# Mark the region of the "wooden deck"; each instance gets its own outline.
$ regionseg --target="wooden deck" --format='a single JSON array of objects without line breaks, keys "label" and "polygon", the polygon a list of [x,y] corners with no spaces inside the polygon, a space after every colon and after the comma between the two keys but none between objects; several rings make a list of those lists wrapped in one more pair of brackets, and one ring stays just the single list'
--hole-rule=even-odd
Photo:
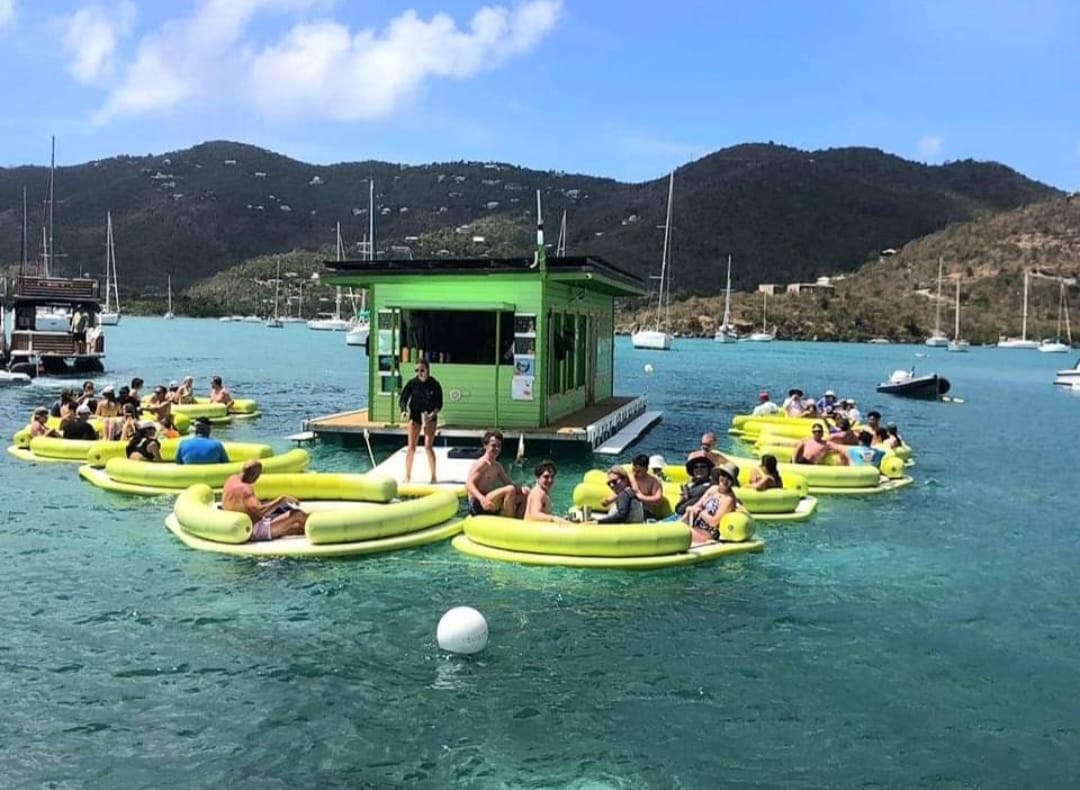
[{"label": "wooden deck", "polygon": [[[583,443],[594,449],[599,448],[634,422],[640,426],[639,435],[660,419],[660,412],[648,412],[652,419],[646,421],[638,419],[646,414],[647,402],[644,397],[614,397],[568,415],[547,426],[520,428],[509,427],[501,429],[508,440],[523,436],[526,441],[551,441]],[[404,437],[407,433],[405,423],[388,423],[370,420],[368,409],[360,409],[308,419],[304,423],[303,428],[319,436],[333,436],[362,435],[365,431],[372,437]],[[444,439],[479,439],[488,428],[449,424],[439,426],[437,437]]]}]

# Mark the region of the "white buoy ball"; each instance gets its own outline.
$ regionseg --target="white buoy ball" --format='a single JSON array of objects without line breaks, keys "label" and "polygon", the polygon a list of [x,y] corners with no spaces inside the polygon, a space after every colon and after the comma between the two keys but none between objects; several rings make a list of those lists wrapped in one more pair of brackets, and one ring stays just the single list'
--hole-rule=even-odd
[{"label": "white buoy ball", "polygon": [[643,368],[645,374],[649,375],[653,374],[654,370],[654,366],[650,363],[646,363]]},{"label": "white buoy ball", "polygon": [[439,621],[436,636],[439,647],[449,652],[459,654],[473,654],[484,650],[488,640],[488,625],[483,615],[474,608],[464,606],[454,608],[446,612]]}]

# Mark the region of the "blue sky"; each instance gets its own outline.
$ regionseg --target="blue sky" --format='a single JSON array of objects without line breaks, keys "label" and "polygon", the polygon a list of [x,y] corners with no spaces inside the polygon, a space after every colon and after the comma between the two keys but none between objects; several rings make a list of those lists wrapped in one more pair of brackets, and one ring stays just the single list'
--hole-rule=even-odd
[{"label": "blue sky", "polygon": [[5,75],[0,164],[46,163],[51,133],[58,137],[58,162],[69,164],[119,154],[163,153],[211,139],[236,139],[319,164],[372,158],[411,163],[463,159],[493,160],[634,180],[656,178],[672,167],[727,145],[768,140],[809,149],[863,144],[929,163],[968,158],[997,160],[1060,188],[1080,189],[1080,4],[1067,0],[866,0],[726,2],[671,0],[665,3],[598,0],[431,0],[406,4],[360,0],[236,0],[53,2],[0,0],[0,67]]}]

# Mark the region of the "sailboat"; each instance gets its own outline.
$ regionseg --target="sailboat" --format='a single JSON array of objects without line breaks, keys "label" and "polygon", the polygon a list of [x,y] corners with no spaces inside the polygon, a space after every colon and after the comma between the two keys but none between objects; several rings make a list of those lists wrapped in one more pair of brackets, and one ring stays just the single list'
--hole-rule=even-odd
[{"label": "sailboat", "polygon": [[767,292],[763,292],[763,322],[762,331],[750,334],[745,340],[753,342],[772,342],[775,338],[775,334],[769,332],[767,326]]},{"label": "sailboat", "polygon": [[[312,330],[327,331],[347,331],[349,322],[341,317],[341,306],[342,294],[340,286],[337,286],[335,297],[335,309],[332,314],[324,312],[317,313],[315,317],[307,322],[307,327]],[[337,226],[337,261],[344,260],[344,251],[339,222]]]},{"label": "sailboat", "polygon": [[173,310],[171,286],[171,275],[168,275],[168,308],[163,317],[166,320],[173,320],[174,316]]},{"label": "sailboat", "polygon": [[295,299],[297,306],[296,311],[296,315],[289,315],[291,308],[288,306],[294,302],[294,297],[286,297],[286,315],[281,319],[285,323],[305,323],[303,316],[303,290],[304,284],[302,280],[297,282],[297,295]]},{"label": "sailboat", "polygon": [[730,307],[731,283],[731,267],[732,259],[730,254],[727,261],[727,273],[724,312],[722,320],[720,324],[715,331],[713,339],[717,342],[734,342],[738,340],[738,335],[731,324]]},{"label": "sailboat", "polygon": [[117,325],[121,317],[118,290],[111,212],[107,212],[107,237],[105,283],[105,304],[102,311],[99,315],[99,322],[103,325]]},{"label": "sailboat", "polygon": [[1020,338],[1003,338],[997,344],[997,348],[1030,349],[1035,349],[1039,347],[1039,342],[1032,340],[1028,340],[1026,336],[1027,330],[1028,308],[1029,280],[1030,276],[1026,270],[1024,276],[1022,317],[1022,332]]},{"label": "sailboat", "polygon": [[669,285],[668,271],[670,251],[670,235],[672,218],[673,198],[674,170],[669,176],[669,185],[663,249],[658,293],[657,314],[655,325],[653,329],[642,329],[632,334],[631,340],[634,348],[657,350],[670,350],[672,343],[672,336],[661,328],[662,321],[665,304],[665,290]]},{"label": "sailboat", "polygon": [[280,258],[277,262],[277,272],[275,281],[273,313],[272,317],[266,320],[265,325],[269,328],[283,328],[284,324],[279,315],[279,294],[281,278],[281,265]]},{"label": "sailboat", "polygon": [[960,280],[957,276],[956,283],[954,321],[954,332],[953,339],[947,344],[947,350],[951,352],[967,352],[970,346],[969,342],[960,338]]},{"label": "sailboat", "polygon": [[948,347],[949,343],[948,337],[942,333],[941,328],[942,281],[943,271],[943,258],[939,255],[939,266],[937,286],[935,322],[935,328],[933,334],[925,340],[925,345],[932,347]]},{"label": "sailboat", "polygon": [[[359,311],[356,309],[355,302],[351,302],[354,314],[348,323],[345,335],[345,344],[352,346],[363,346],[367,345],[370,329],[370,322],[366,302],[367,290],[362,288]],[[374,261],[374,186],[373,179],[369,179],[369,205],[368,209],[369,225],[369,233],[365,243],[367,261]],[[339,232],[338,236],[339,254],[343,256]]]},{"label": "sailboat", "polygon": [[[1068,309],[1066,289],[1066,284],[1063,280],[1060,284],[1059,301],[1059,312],[1055,340],[1043,340],[1038,347],[1038,351],[1046,353],[1067,353],[1071,348],[1072,340]],[[1067,343],[1061,341],[1063,321],[1066,331]]]}]

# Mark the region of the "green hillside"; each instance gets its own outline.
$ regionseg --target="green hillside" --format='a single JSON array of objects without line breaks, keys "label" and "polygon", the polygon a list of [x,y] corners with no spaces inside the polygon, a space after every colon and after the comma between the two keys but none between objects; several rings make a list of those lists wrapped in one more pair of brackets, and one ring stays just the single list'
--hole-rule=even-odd
[{"label": "green hillside", "polygon": [[[503,248],[488,235],[517,252],[530,244],[535,225],[535,189],[542,191],[549,238],[554,241],[561,212],[567,210],[570,253],[595,253],[644,276],[658,268],[667,188],[666,177],[634,185],[586,175],[530,170],[498,163],[456,162],[411,166],[365,161],[325,166],[306,164],[256,147],[230,142],[212,142],[164,155],[119,157],[56,170],[55,241],[61,273],[100,272],[104,259],[106,209],[112,212],[122,293],[127,297],[162,294],[167,273],[178,292],[242,261],[292,250],[314,251],[332,244],[337,221],[351,246],[367,234],[367,176],[376,182],[376,232],[380,254],[400,256],[407,253],[496,254]],[[967,162],[928,167],[871,149],[850,148],[808,152],[771,144],[748,144],[725,149],[679,168],[676,177],[673,230],[674,290],[684,294],[714,294],[720,289],[719,266],[729,252],[736,257],[736,287],[753,288],[758,282],[806,279],[819,274],[853,271],[883,247],[895,247],[950,224],[1045,199],[1058,193],[999,164]],[[31,248],[36,252],[40,240],[47,169],[40,167],[0,168],[0,262],[11,265],[20,259],[22,187],[29,189]]]}]

